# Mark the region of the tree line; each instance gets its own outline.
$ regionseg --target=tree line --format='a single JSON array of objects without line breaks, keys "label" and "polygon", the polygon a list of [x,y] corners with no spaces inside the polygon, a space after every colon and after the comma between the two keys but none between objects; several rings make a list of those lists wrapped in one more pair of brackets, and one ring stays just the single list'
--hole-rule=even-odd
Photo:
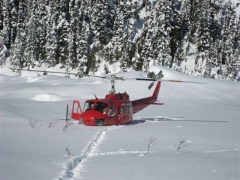
[{"label": "tree line", "polygon": [[123,71],[130,69],[148,71],[149,67],[155,64],[173,68],[183,73],[207,77],[235,80],[240,81],[240,17],[237,11],[239,4],[235,4],[230,1],[220,0],[158,0],[154,1],[144,0],[33,0],[2,0],[0,4],[0,42],[2,52],[0,61],[2,65],[8,63],[16,69],[41,67],[40,66],[52,67],[59,65],[67,71],[74,69],[82,76],[97,71],[99,66],[104,66],[105,72],[110,72],[109,67],[116,62]]}]

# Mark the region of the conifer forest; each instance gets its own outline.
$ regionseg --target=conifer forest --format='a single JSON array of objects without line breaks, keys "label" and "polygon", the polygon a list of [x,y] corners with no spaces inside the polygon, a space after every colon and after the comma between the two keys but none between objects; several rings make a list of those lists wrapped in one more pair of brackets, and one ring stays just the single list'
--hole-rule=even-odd
[{"label": "conifer forest", "polygon": [[190,75],[229,80],[240,81],[240,14],[239,10],[240,2],[235,0],[112,0],[0,0],[0,66],[7,66],[18,69],[37,68],[43,66],[47,68],[59,66],[67,72],[74,71],[81,76],[97,73],[99,66],[104,67],[105,73],[112,73],[110,67],[114,65],[119,67],[123,72],[130,69],[143,71],[147,72],[152,65],[162,65]]}]

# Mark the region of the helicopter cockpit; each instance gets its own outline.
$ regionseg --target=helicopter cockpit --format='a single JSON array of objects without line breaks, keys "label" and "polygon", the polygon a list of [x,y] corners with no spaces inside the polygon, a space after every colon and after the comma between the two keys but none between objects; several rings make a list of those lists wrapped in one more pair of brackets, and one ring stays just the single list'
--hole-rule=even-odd
[{"label": "helicopter cockpit", "polygon": [[110,106],[110,104],[102,101],[87,101],[86,103],[85,101],[84,112],[90,110],[92,110],[100,112],[103,114],[107,114],[108,112],[108,116],[113,116],[115,113],[113,106]]}]

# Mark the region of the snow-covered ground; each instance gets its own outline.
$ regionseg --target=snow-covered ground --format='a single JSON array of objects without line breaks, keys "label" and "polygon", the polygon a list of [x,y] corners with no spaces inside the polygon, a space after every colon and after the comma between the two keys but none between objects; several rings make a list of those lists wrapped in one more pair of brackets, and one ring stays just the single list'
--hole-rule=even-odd
[{"label": "snow-covered ground", "polygon": [[[90,127],[75,123],[64,129],[66,105],[71,105],[73,99],[81,100],[82,105],[86,99],[93,98],[95,93],[97,97],[103,97],[111,89],[109,80],[95,78],[71,79],[55,75],[40,76],[34,72],[25,72],[19,78],[5,68],[0,69],[0,161],[0,179],[4,180],[23,179],[39,180],[48,179],[86,179],[91,180],[100,179],[105,180],[109,179],[130,180],[136,179],[193,180],[197,179],[201,180],[240,179],[240,84],[236,82],[207,79],[189,76],[161,67],[154,66],[153,71],[163,70],[164,79],[178,79],[188,81],[200,81],[208,84],[173,83],[163,82],[161,88],[158,101],[166,103],[162,106],[151,106],[135,115],[132,123],[128,125],[100,127]],[[146,89],[150,82],[134,81],[118,81],[116,85],[117,92],[127,91],[132,100],[145,97],[151,95],[153,90]],[[119,76],[130,77],[142,77],[147,75],[139,72],[120,73]],[[185,146],[176,152],[181,140]],[[150,153],[146,154],[150,144]]]}]

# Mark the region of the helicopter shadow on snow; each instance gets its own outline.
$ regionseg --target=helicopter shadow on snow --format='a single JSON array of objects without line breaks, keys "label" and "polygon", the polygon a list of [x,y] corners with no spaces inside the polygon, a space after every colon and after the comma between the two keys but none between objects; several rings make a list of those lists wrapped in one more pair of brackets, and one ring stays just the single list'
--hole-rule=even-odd
[{"label": "helicopter shadow on snow", "polygon": [[222,121],[206,120],[201,120],[195,119],[197,120],[191,119],[187,119],[184,117],[138,117],[140,118],[133,119],[129,125],[135,125],[144,123],[148,123],[165,122],[190,122],[207,123],[228,123],[228,121]]}]

